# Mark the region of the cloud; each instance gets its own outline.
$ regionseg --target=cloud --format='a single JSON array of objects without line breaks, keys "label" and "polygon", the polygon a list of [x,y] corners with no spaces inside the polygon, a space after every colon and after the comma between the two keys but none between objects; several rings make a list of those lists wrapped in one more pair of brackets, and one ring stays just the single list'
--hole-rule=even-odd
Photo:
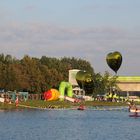
[{"label": "cloud", "polygon": [[37,6],[33,5],[27,5],[25,8],[25,10],[29,11],[33,11],[37,9]]},{"label": "cloud", "polygon": [[[106,69],[108,70],[105,59],[107,53],[113,51],[119,51],[124,55],[123,60],[125,65],[121,66],[123,71],[129,66],[131,70],[132,69],[130,65],[138,60],[140,50],[139,46],[140,42],[139,38],[136,33],[137,32],[132,32],[117,28],[104,27],[98,28],[64,28],[59,26],[46,24],[36,23],[20,24],[22,23],[12,23],[0,26],[0,53],[10,54],[18,58],[22,57],[26,54],[37,57],[41,57],[43,55],[54,57],[62,57],[66,56],[86,59],[92,63],[96,67],[96,71],[103,71]],[[131,59],[129,58],[133,56],[136,56]],[[130,62],[126,61],[130,60]]]},{"label": "cloud", "polygon": [[[103,27],[99,28],[89,28],[85,29],[75,28],[64,28],[47,24],[33,23],[27,24],[23,24],[11,23],[11,24],[3,26],[0,27],[1,32],[0,33],[0,41],[6,44],[9,42],[14,45],[15,42],[22,43],[24,44],[25,42],[28,44],[35,45],[34,47],[38,45],[40,45],[40,47],[44,44],[48,45],[52,44],[56,46],[56,48],[58,44],[76,44],[78,43],[82,45],[83,43],[88,45],[97,44],[97,43],[102,45],[108,42],[116,41],[124,39],[131,39],[131,38],[135,39],[138,37],[132,36],[128,36],[126,31],[120,30],[122,29],[112,28]],[[33,46],[28,46],[29,48]],[[81,44],[80,42],[81,40]]]},{"label": "cloud", "polygon": [[109,4],[105,3],[107,4],[101,3],[103,4],[95,3],[93,4],[87,5],[82,7],[82,11],[83,10],[87,12],[90,12],[91,14],[91,12],[96,14],[98,10],[101,11],[99,10],[103,10],[107,11],[105,10],[113,11],[117,11],[121,9],[124,9],[124,6],[119,4],[119,5],[115,3],[113,4],[111,4],[107,3]]}]

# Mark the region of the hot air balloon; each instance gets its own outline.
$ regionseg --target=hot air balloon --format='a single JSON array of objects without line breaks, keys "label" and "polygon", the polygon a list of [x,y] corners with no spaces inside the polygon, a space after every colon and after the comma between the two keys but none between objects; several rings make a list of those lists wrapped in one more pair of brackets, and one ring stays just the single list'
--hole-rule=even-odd
[{"label": "hot air balloon", "polygon": [[77,72],[76,76],[76,80],[78,84],[81,89],[85,90],[85,93],[88,94],[92,94],[93,90],[93,79],[92,74],[86,71],[79,70],[81,71]]},{"label": "hot air balloon", "polygon": [[122,63],[122,56],[120,52],[116,51],[108,54],[107,55],[106,60],[109,67],[110,67],[116,74],[119,69]]},{"label": "hot air balloon", "polygon": [[57,100],[59,99],[60,94],[58,90],[55,89],[51,89],[45,92],[44,93],[44,99],[48,101]]}]

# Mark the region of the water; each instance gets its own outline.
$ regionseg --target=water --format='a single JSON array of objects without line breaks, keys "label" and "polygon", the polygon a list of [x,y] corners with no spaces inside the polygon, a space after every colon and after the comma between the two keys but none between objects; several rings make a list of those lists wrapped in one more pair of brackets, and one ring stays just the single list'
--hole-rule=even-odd
[{"label": "water", "polygon": [[140,117],[138,118],[129,117],[129,112],[125,111],[93,111],[85,110],[87,111],[69,110],[50,111],[30,110],[16,110],[14,111],[8,111],[0,112],[0,140],[139,140],[140,138]]}]

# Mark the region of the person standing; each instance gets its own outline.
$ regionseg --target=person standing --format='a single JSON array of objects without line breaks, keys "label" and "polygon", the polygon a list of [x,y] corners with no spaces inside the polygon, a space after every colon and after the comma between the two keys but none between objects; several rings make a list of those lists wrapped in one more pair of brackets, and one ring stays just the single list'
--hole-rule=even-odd
[{"label": "person standing", "polygon": [[18,96],[17,96],[15,101],[16,107],[18,107],[19,101]]}]

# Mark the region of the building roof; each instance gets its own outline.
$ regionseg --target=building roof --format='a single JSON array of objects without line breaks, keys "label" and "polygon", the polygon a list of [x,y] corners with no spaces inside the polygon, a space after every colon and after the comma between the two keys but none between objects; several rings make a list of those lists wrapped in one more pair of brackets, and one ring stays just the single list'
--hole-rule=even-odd
[{"label": "building roof", "polygon": [[119,76],[117,79],[118,82],[140,82],[140,76]]}]

